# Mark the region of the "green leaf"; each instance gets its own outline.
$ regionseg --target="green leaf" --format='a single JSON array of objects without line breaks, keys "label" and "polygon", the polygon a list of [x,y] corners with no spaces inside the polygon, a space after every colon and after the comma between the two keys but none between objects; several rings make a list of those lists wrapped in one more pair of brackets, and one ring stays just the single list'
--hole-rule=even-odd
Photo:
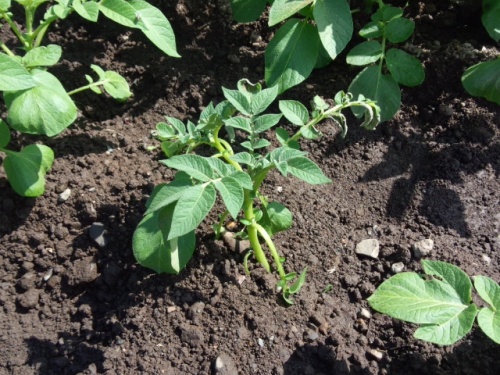
[{"label": "green leaf", "polygon": [[315,1],[313,0],[275,0],[270,10],[269,15],[269,26],[273,26],[282,21],[288,18]]},{"label": "green leaf", "polygon": [[53,66],[58,62],[61,57],[62,53],[62,48],[57,45],[49,45],[45,46],[37,47],[29,51],[23,56],[22,60],[22,64],[26,67],[32,68],[39,66]]},{"label": "green leaf", "polygon": [[6,122],[0,119],[0,148],[4,148],[9,144],[11,137],[9,128]]},{"label": "green leaf", "polygon": [[[129,87],[128,82],[119,74],[115,72],[111,71],[105,71],[104,74],[99,83],[102,84],[103,89],[113,98],[119,101],[124,101],[128,99],[132,94]],[[97,72],[102,69],[95,65],[91,65],[92,69]]]},{"label": "green leaf", "polygon": [[233,17],[237,22],[242,23],[252,22],[258,19],[265,9],[267,2],[266,0],[230,0],[233,16]]},{"label": "green leaf", "polygon": [[127,27],[134,28],[140,28],[139,24],[140,20],[136,16],[136,10],[128,1],[122,0],[103,0],[98,3],[99,9],[106,17],[119,24]]},{"label": "green leaf", "polygon": [[474,305],[470,305],[455,318],[439,324],[423,325],[416,330],[414,334],[415,338],[442,345],[451,345],[453,344],[465,336],[471,330],[477,314],[477,307]]},{"label": "green leaf", "polygon": [[359,32],[360,36],[366,39],[377,38],[383,36],[384,26],[383,22],[377,21],[372,21],[364,26]]},{"label": "green leaf", "polygon": [[228,210],[232,217],[236,220],[243,204],[244,200],[244,194],[243,189],[238,180],[231,177],[225,177],[221,179],[213,181],[213,184],[220,194]]},{"label": "green leaf", "polygon": [[357,45],[347,54],[346,58],[346,62],[349,64],[359,66],[367,65],[373,63],[377,61],[383,57],[383,52],[381,44],[377,41],[367,41]]},{"label": "green leaf", "polygon": [[45,190],[45,174],[52,166],[54,159],[54,153],[48,146],[34,144],[26,146],[19,152],[14,152],[10,151],[4,161],[4,169],[10,184],[15,192],[21,196],[30,197],[37,197],[43,194]]},{"label": "green leaf", "polygon": [[225,126],[229,126],[235,128],[246,131],[248,133],[253,133],[253,131],[251,125],[251,120],[248,118],[243,117],[239,116],[235,116],[237,117],[232,117],[224,121]]},{"label": "green leaf", "polygon": [[496,42],[500,41],[500,3],[496,0],[483,0],[482,5],[483,10],[482,17],[482,22],[488,33]]},{"label": "green leaf", "polygon": [[240,164],[244,164],[248,165],[252,167],[255,165],[255,159],[250,153],[246,152],[242,152],[229,156],[232,160]]},{"label": "green leaf", "polygon": [[477,64],[467,69],[462,76],[461,80],[464,87],[469,94],[475,96],[483,97],[499,105],[500,105],[500,58],[497,59]]},{"label": "green leaf", "polygon": [[137,227],[133,235],[132,243],[134,256],[139,264],[143,266],[151,269],[158,273],[178,274],[188,263],[194,253],[196,240],[194,230],[182,236],[167,240],[165,234],[169,232],[172,220],[173,212],[175,204],[172,204],[162,210],[145,216]]},{"label": "green leaf", "polygon": [[11,4],[11,0],[0,0],[0,10],[5,11],[6,11],[10,8]]},{"label": "green leaf", "polygon": [[258,115],[267,109],[270,104],[275,100],[278,94],[278,86],[274,86],[267,89],[262,90],[253,96],[251,102],[250,101],[251,107],[250,105],[251,114],[255,116]]},{"label": "green leaf", "polygon": [[162,140],[166,140],[176,136],[176,132],[174,127],[164,122],[161,122],[156,125],[156,130],[154,131],[154,135],[157,139]]},{"label": "green leaf", "polygon": [[31,134],[43,134],[49,136],[55,136],[61,132],[74,122],[77,116],[77,108],[57,78],[51,74],[43,70],[34,69],[32,72],[32,77],[38,85],[26,90],[5,92],[4,97],[6,105],[9,111],[7,121],[12,128],[21,132]]},{"label": "green leaf", "polygon": [[491,306],[483,308],[480,311],[477,318],[479,326],[488,337],[498,344],[500,344],[500,286],[495,281],[488,277],[484,276],[476,276],[474,279],[474,285],[480,297]]},{"label": "green leaf", "polygon": [[253,190],[253,182],[251,178],[248,173],[241,171],[237,171],[228,176],[229,177],[230,177],[238,181],[238,182],[244,189],[249,190]]},{"label": "green leaf", "polygon": [[367,299],[371,307],[378,311],[398,319],[424,325],[415,332],[415,337],[442,345],[448,345],[457,341],[470,331],[477,313],[477,307],[471,303],[471,293],[472,285],[467,275],[457,267],[443,262],[431,261],[422,261],[423,267],[426,273],[435,277],[429,279],[423,278],[415,273],[403,273],[393,276],[380,285],[372,296]]},{"label": "green leaf", "polygon": [[293,124],[298,126],[302,126],[306,124],[309,120],[309,113],[307,109],[301,102],[293,100],[279,100],[279,108],[287,120]]},{"label": "green leaf", "polygon": [[99,13],[99,6],[97,2],[91,1],[86,1],[82,3],[82,0],[73,0],[72,5],[75,11],[83,18],[91,22],[97,22]]},{"label": "green leaf", "polygon": [[388,69],[392,76],[397,82],[406,86],[413,87],[421,84],[425,78],[425,72],[420,61],[415,57],[397,48],[392,48],[386,52],[386,62]]},{"label": "green leaf", "polygon": [[319,49],[320,41],[319,36],[315,27],[305,21],[301,21],[296,19],[290,19],[278,30],[273,38],[268,45],[265,52],[265,79],[268,86],[279,85],[279,91],[280,93],[304,81],[311,73],[315,65]]},{"label": "green leaf", "polygon": [[281,114],[266,114],[255,118],[254,126],[254,130],[256,134],[261,133],[271,128],[277,124],[280,120],[282,116]]},{"label": "green leaf", "polygon": [[[399,86],[392,76],[382,74],[378,66],[369,66],[357,75],[351,84],[348,90],[352,94],[354,98],[358,98],[360,94],[375,101],[381,109],[380,117],[382,121],[390,120],[397,112],[401,105],[401,94]],[[357,107],[352,109],[356,116],[360,117],[363,113],[364,109]]]},{"label": "green leaf", "polygon": [[306,277],[307,273],[307,266],[301,273],[299,276],[299,278],[290,286],[288,291],[289,291],[290,294],[295,294],[299,292],[305,282]]},{"label": "green leaf", "polygon": [[269,234],[271,236],[279,232],[284,231],[288,229],[292,226],[293,222],[293,217],[291,212],[283,205],[277,202],[270,202],[264,209],[263,207],[264,214],[262,218],[259,222],[266,230]]},{"label": "green leaf", "polygon": [[326,177],[318,166],[314,162],[310,160],[305,157],[298,157],[291,159],[287,160],[287,169],[289,173],[302,180],[311,184],[320,184],[329,183],[332,181],[327,177]]},{"label": "green leaf", "polygon": [[399,43],[403,42],[409,38],[413,33],[415,26],[414,22],[408,19],[404,18],[396,18],[389,22],[386,26],[385,32],[388,40],[393,43]]},{"label": "green leaf", "polygon": [[148,214],[161,209],[165,207],[178,200],[185,190],[193,186],[192,180],[183,173],[185,172],[177,172],[175,179],[168,184],[161,184],[156,187],[153,192],[146,205],[147,206],[147,210],[145,214]]},{"label": "green leaf", "polygon": [[171,228],[167,239],[169,240],[186,234],[196,229],[198,226],[204,219],[214,205],[216,198],[216,194],[215,189],[212,184],[201,184],[185,189],[185,190],[178,200],[174,210]]},{"label": "green leaf", "polygon": [[186,172],[187,174],[196,179],[203,182],[206,182],[216,177],[213,172],[212,168],[209,162],[203,157],[196,155],[178,155],[166,160],[159,161],[171,168]]},{"label": "green leaf", "polygon": [[11,57],[3,53],[0,53],[0,91],[15,90],[22,90],[31,88],[37,86],[37,81],[33,78],[25,67],[21,64]]},{"label": "green leaf", "polygon": [[214,157],[210,157],[205,159],[210,165],[211,167],[218,176],[216,177],[224,177],[229,175],[235,172],[236,170],[234,167],[226,163],[220,159]]},{"label": "green leaf", "polygon": [[345,0],[316,0],[314,4],[313,14],[318,30],[320,39],[324,48],[325,48],[332,60],[336,58],[340,52],[344,49],[351,39],[353,32],[353,23],[349,3]]},{"label": "green leaf", "polygon": [[225,97],[238,111],[247,116],[251,116],[251,107],[248,99],[246,95],[241,92],[237,90],[230,90],[223,87],[222,86],[222,90]]},{"label": "green leaf", "polygon": [[163,52],[172,57],[180,57],[176,49],[176,44],[174,32],[169,21],[159,9],[142,0],[130,0],[129,3],[135,10],[135,17],[140,20],[139,27],[150,41]]},{"label": "green leaf", "polygon": [[179,153],[183,148],[183,143],[179,141],[163,141],[160,146],[164,154],[169,158],[170,158]]}]

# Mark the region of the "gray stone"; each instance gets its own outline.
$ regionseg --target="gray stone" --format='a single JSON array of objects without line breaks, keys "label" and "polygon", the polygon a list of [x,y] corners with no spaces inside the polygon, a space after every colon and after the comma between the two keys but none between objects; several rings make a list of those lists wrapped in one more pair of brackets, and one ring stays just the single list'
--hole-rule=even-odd
[{"label": "gray stone", "polygon": [[18,297],[17,300],[20,306],[27,309],[31,309],[37,306],[38,304],[40,292],[38,289],[31,289],[26,292]]},{"label": "gray stone", "polygon": [[378,240],[376,239],[366,239],[357,244],[355,251],[357,255],[363,255],[371,258],[376,259],[378,258],[380,246]]},{"label": "gray stone", "polygon": [[75,261],[71,270],[70,275],[69,281],[69,285],[75,285],[87,283],[94,281],[98,276],[97,265],[93,257],[87,257]]},{"label": "gray stone", "polygon": [[107,244],[108,243],[107,236],[107,232],[103,223],[97,222],[96,222],[91,225],[89,232],[90,237],[94,240],[99,247],[104,248]]},{"label": "gray stone", "polygon": [[419,259],[428,255],[432,252],[434,245],[434,243],[432,239],[425,239],[414,243],[412,247],[415,258]]},{"label": "gray stone", "polygon": [[404,269],[405,266],[404,263],[400,262],[396,262],[398,263],[393,263],[391,266],[391,271],[396,274],[399,273],[401,273]]}]

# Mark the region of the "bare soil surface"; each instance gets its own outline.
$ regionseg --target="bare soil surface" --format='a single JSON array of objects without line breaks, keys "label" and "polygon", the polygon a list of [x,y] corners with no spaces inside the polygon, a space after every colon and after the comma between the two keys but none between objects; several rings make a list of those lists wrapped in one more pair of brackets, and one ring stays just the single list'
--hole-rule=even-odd
[{"label": "bare soil surface", "polygon": [[[287,270],[309,269],[307,282],[293,306],[286,307],[275,292],[276,277],[253,265],[251,277],[243,278],[242,256],[214,237],[208,220],[198,231],[196,255],[179,276],[155,274],[135,264],[130,240],[154,185],[170,180],[173,173],[157,161],[163,158],[159,151],[147,151],[148,146],[157,145],[150,133],[164,115],[194,119],[211,100],[222,101],[221,86],[234,88],[238,79],[262,80],[265,47],[275,30],[268,28],[265,20],[245,25],[233,23],[223,1],[209,0],[151,1],[169,17],[175,30],[181,59],[166,58],[139,34],[103,20],[99,25],[86,23],[73,15],[55,27],[48,40],[63,44],[64,61],[54,69],[69,90],[82,85],[91,63],[121,72],[131,84],[135,96],[124,105],[88,92],[75,97],[82,114],[70,129],[53,139],[37,139],[53,148],[58,159],[47,177],[47,194],[37,199],[20,198],[11,190],[4,175],[0,173],[0,374],[282,374],[286,375],[369,374],[499,374],[500,350],[478,328],[452,347],[441,347],[413,339],[414,327],[370,311],[366,300],[380,283],[392,275],[391,265],[401,261],[407,271],[422,269],[412,250],[413,243],[432,238],[435,246],[427,258],[448,261],[463,268],[469,275],[484,274],[500,282],[499,124],[500,108],[484,100],[470,97],[461,86],[460,76],[467,67],[500,52],[479,23],[479,13],[438,1],[433,7],[412,6],[407,12],[417,23],[416,35],[404,48],[420,55],[428,76],[422,86],[403,90],[403,107],[396,117],[372,132],[357,129],[353,117],[347,139],[341,139],[333,123],[323,125],[324,138],[302,144],[334,183],[315,187],[273,174],[263,190],[294,212],[294,227],[276,238],[281,253],[286,257]],[[331,66],[315,71],[306,83],[282,95],[308,103],[316,94],[331,99],[338,90],[345,90],[359,70],[345,67],[343,54]],[[368,237],[380,241],[379,259],[362,258],[354,253],[355,245]],[[105,227],[105,244],[98,245],[88,233],[99,222]],[[12,143],[19,148],[27,138],[17,135]],[[69,199],[61,202],[59,194],[71,188]]]}]

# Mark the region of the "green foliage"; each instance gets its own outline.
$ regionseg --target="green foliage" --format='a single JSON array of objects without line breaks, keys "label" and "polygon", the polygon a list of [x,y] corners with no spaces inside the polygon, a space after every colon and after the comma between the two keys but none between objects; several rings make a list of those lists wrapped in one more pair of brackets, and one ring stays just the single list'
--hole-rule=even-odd
[{"label": "green foliage", "polygon": [[474,286],[478,294],[489,306],[479,309],[472,301],[472,283],[469,277],[459,268],[446,262],[422,260],[422,266],[427,277],[411,272],[397,274],[382,283],[368,300],[372,308],[391,317],[420,325],[415,332],[415,337],[419,339],[442,345],[450,345],[461,339],[470,331],[477,316],[478,325],[488,337],[500,345],[500,286],[488,277],[482,276],[474,276]]},{"label": "green foliage", "polygon": [[324,66],[337,57],[343,50],[352,37],[353,29],[353,23],[350,8],[347,0],[276,0],[272,1],[254,0],[230,0],[234,18],[239,22],[250,22],[256,20],[263,12],[267,3],[272,3],[269,13],[269,26],[274,26],[284,21],[265,50],[265,79],[268,86],[278,85],[280,93],[304,81],[315,68]]},{"label": "green foliage", "polygon": [[[349,87],[349,91],[356,97],[360,95],[371,98],[377,102],[381,109],[381,120],[385,121],[391,119],[401,107],[401,93],[399,84],[411,87],[421,84],[426,76],[421,63],[417,58],[398,48],[389,48],[389,44],[395,44],[405,42],[414,32],[414,22],[402,16],[404,10],[388,5],[382,5],[371,17],[371,21],[360,30],[359,35],[367,40],[351,49],[346,58],[347,63],[358,66],[369,65],[357,75]],[[362,110],[357,109],[353,112],[358,116],[362,116]]]},{"label": "green foliage", "polygon": [[[13,7],[10,0],[1,0],[0,5],[0,20],[9,25],[22,48],[12,49],[0,40],[0,86],[8,113],[6,120],[1,123],[2,136],[10,135],[9,127],[23,133],[45,135],[51,137],[60,133],[73,123],[77,116],[77,108],[70,95],[89,89],[98,94],[104,93],[121,102],[129,98],[131,94],[127,80],[114,71],[105,71],[94,64],[90,67],[98,76],[97,80],[86,74],[88,84],[68,92],[57,78],[46,70],[58,63],[62,55],[62,48],[57,45],[40,46],[49,27],[55,22],[74,12],[90,22],[97,22],[100,13],[114,21],[127,27],[138,29],[142,32],[162,51],[170,56],[179,57],[176,48],[174,35],[169,22],[160,10],[142,0],[103,0],[98,2],[90,0],[55,0],[42,17],[37,17],[37,9],[46,0],[14,0],[20,7]],[[44,190],[44,175],[52,165],[53,153],[48,147],[38,145],[28,146],[17,152],[5,149],[8,143],[6,138],[0,141],[0,152],[7,154],[4,165],[9,180],[14,190],[19,194],[32,197],[42,194]],[[17,12],[24,11],[26,23],[22,29],[13,21],[14,15],[10,12]],[[16,55],[16,51],[23,51],[24,55]]]},{"label": "green foliage", "polygon": [[[282,260],[271,238],[275,234],[291,227],[293,219],[291,212],[279,202],[271,202],[258,191],[270,171],[276,170],[284,176],[291,175],[311,184],[321,184],[332,182],[299,146],[298,141],[302,137],[314,139],[321,135],[316,126],[328,117],[340,125],[343,135],[347,130],[346,122],[342,112],[345,108],[359,106],[366,109],[367,116],[362,126],[372,130],[379,122],[379,109],[373,101],[362,99],[354,101],[351,95],[341,92],[335,98],[333,105],[328,105],[323,99],[316,97],[313,102],[311,111],[298,101],[284,100],[279,102],[280,114],[265,113],[269,106],[276,100],[279,90],[278,85],[263,90],[260,84],[252,84],[247,80],[239,80],[236,90],[222,88],[226,100],[216,106],[211,103],[203,110],[197,123],[190,122],[184,123],[170,116],[156,126],[155,136],[162,141],[161,147],[168,159],[160,161],[165,165],[178,171],[173,181],[157,187],[148,201],[145,216],[136,229],[133,242],[134,253],[139,263],[158,272],[177,273],[185,267],[194,250],[193,233],[213,208],[219,196],[226,208],[220,223],[214,226],[218,235],[228,215],[246,226],[242,233],[251,242],[252,252],[245,257],[245,268],[251,254],[268,271],[272,271],[263,248],[263,242],[271,254],[280,278],[278,285],[286,302],[292,303],[291,296],[299,291],[305,280],[306,269],[299,276],[295,273],[285,273]],[[270,129],[275,128],[283,117],[299,129],[291,137],[285,129],[277,128],[276,133],[281,146],[270,150],[271,143],[266,137]],[[208,146],[214,150],[214,155],[210,157],[191,154],[200,145]],[[235,153],[232,144],[237,143],[242,151]],[[221,132],[227,135],[227,139],[221,138]]]},{"label": "green foliage", "polygon": [[[490,61],[479,63],[467,69],[462,76],[461,80],[464,87],[469,94],[475,96],[483,97],[499,105],[500,105],[500,55],[495,59]],[[482,22],[488,33],[497,43],[500,39],[500,2],[493,0],[483,0],[483,9]]]}]

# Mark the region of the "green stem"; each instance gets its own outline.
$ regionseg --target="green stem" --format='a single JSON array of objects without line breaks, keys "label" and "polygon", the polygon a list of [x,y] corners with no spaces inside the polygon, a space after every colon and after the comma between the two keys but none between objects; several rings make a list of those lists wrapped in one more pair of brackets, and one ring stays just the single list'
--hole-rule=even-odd
[{"label": "green stem", "polygon": [[281,279],[285,279],[286,275],[284,269],[280,260],[280,257],[274,244],[274,243],[271,238],[267,231],[260,225],[256,223],[255,222],[255,226],[259,235],[263,238],[267,245],[272,255],[279,274]]},{"label": "green stem", "polygon": [[73,90],[67,93],[70,95],[70,96],[75,94],[89,89],[92,87],[94,87],[102,85],[103,83],[102,81],[98,81],[78,88]]},{"label": "green stem", "polygon": [[26,49],[29,50],[29,44],[22,34],[20,30],[7,13],[3,12],[2,11],[2,16],[9,25],[16,36]]},{"label": "green stem", "polygon": [[14,57],[15,55],[4,43],[0,41],[0,48],[9,56]]},{"label": "green stem", "polygon": [[[57,20],[57,17],[51,17],[46,20],[38,26],[32,34],[31,39],[34,48],[39,47],[49,27],[53,22]],[[34,43],[33,41],[34,38]]]}]

